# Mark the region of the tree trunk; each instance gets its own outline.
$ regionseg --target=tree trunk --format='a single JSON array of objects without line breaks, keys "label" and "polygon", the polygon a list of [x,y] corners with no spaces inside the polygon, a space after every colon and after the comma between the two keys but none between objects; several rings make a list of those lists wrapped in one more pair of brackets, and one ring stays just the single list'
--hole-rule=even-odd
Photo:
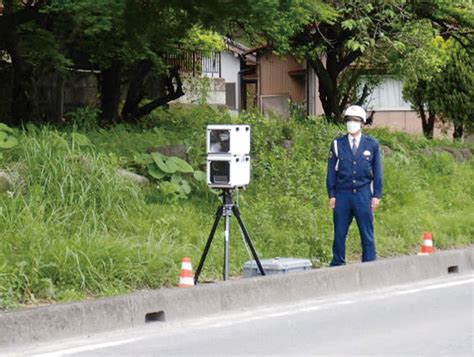
[{"label": "tree trunk", "polygon": [[330,79],[330,88],[328,92],[329,96],[328,97],[329,105],[331,113],[331,121],[336,123],[340,122],[341,118],[342,110],[340,100],[340,94],[338,88],[338,78],[340,73],[338,60],[335,52],[331,51],[332,52],[327,53],[326,66],[326,70]]},{"label": "tree trunk", "polygon": [[136,66],[128,87],[127,95],[125,103],[121,114],[124,121],[130,122],[135,120],[138,114],[139,107],[140,103],[144,96],[143,85],[146,77],[152,68],[152,62],[148,61],[140,61]]},{"label": "tree trunk", "polygon": [[435,116],[433,112],[429,111],[428,112],[428,118],[426,115],[423,104],[419,102],[418,107],[419,112],[422,122],[422,128],[424,136],[429,139],[432,139],[434,130]]},{"label": "tree trunk", "polygon": [[464,127],[462,123],[454,123],[454,127],[453,138],[455,140],[461,140],[463,136],[464,131]]},{"label": "tree trunk", "polygon": [[[337,82],[334,81],[334,74],[332,77],[319,58],[313,59],[307,58],[308,62],[314,70],[316,74],[318,79],[319,97],[326,117],[330,122],[337,123],[340,118],[341,110],[339,107],[337,89]],[[337,79],[337,73],[335,77]]]},{"label": "tree trunk", "polygon": [[117,63],[113,63],[109,68],[102,69],[99,84],[102,118],[104,124],[112,124],[118,122],[118,113],[121,95],[121,64]]},{"label": "tree trunk", "polygon": [[12,63],[13,73],[11,96],[11,118],[7,118],[6,122],[10,125],[19,126],[26,122],[39,120],[35,117],[36,107],[34,97],[36,86],[34,79],[34,66],[26,61],[21,51],[20,36],[18,33],[19,26],[26,23],[39,20],[42,17],[39,11],[45,4],[45,2],[33,2],[20,8],[16,8],[21,2],[10,0],[3,0],[3,12],[0,17],[0,38],[1,48],[7,51],[11,58]]},{"label": "tree trunk", "polygon": [[13,71],[13,76],[11,98],[11,119],[6,121],[9,125],[20,126],[24,123],[30,121],[34,121],[33,115],[34,111],[34,91],[33,66],[25,61],[18,50],[19,41],[19,37],[16,32],[12,32],[5,41],[8,53],[9,53],[11,58]]},{"label": "tree trunk", "polygon": [[[349,96],[349,92],[342,96],[339,90],[338,80],[340,80],[341,73],[345,70],[349,70],[347,68],[363,54],[359,51],[352,51],[345,55],[340,52],[331,49],[326,55],[326,65],[324,65],[320,58],[306,58],[308,62],[314,70],[318,78],[319,95],[325,114],[329,122],[336,123],[340,123],[342,119],[342,112],[347,103]],[[352,89],[355,83],[347,87],[348,92]]]},{"label": "tree trunk", "polygon": [[429,109],[428,124],[428,129],[430,133],[430,138],[433,138],[434,134],[434,126],[436,119],[436,115],[430,110]]},{"label": "tree trunk", "polygon": [[34,99],[34,84],[32,80],[33,72],[32,66],[22,61],[24,60],[13,59],[12,55],[12,62],[14,70],[12,93],[12,105],[11,109],[12,117],[12,124],[18,126],[29,121],[36,121],[33,116],[35,106]]}]

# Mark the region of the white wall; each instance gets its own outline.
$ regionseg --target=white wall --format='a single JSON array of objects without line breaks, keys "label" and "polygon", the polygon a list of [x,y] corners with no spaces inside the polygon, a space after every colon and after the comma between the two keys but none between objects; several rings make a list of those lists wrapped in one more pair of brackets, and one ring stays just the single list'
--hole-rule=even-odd
[{"label": "white wall", "polygon": [[226,82],[233,82],[238,83],[238,73],[240,70],[240,62],[238,57],[234,56],[234,54],[230,52],[222,52],[221,62],[222,66],[221,73],[222,71],[222,77],[225,78]]},{"label": "white wall", "polygon": [[169,103],[197,104],[202,100],[201,96],[206,90],[202,89],[208,86],[206,102],[210,105],[215,105],[224,106],[226,103],[224,78],[211,78],[209,83],[202,77],[182,76],[184,95]]}]

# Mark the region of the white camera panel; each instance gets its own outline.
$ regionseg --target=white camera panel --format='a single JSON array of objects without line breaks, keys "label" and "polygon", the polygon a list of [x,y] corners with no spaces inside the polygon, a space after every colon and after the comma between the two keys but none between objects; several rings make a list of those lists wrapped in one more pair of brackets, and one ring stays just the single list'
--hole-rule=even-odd
[{"label": "white camera panel", "polygon": [[214,155],[245,155],[250,153],[250,125],[209,125],[207,128],[207,153]]},{"label": "white camera panel", "polygon": [[234,188],[247,186],[250,181],[250,156],[248,155],[233,156],[227,155],[213,155],[208,156],[207,167],[207,182],[209,187],[218,188]]}]

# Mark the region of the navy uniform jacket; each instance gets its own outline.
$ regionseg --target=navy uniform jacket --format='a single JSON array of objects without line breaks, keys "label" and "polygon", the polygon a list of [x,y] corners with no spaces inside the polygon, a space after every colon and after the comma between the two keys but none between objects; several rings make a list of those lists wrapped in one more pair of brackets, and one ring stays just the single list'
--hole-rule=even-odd
[{"label": "navy uniform jacket", "polygon": [[329,197],[335,197],[336,193],[344,191],[356,192],[360,190],[370,188],[373,181],[372,196],[379,198],[382,196],[383,186],[383,171],[379,144],[373,137],[362,135],[360,141],[355,157],[352,153],[347,134],[337,138],[337,158],[334,146],[334,141],[332,142],[328,160],[327,179],[327,188]]}]

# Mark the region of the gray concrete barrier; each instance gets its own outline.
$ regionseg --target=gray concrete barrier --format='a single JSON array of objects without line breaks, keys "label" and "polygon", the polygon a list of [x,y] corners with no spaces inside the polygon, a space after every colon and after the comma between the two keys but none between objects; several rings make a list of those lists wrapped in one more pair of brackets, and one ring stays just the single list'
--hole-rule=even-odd
[{"label": "gray concrete barrier", "polygon": [[60,304],[17,311],[0,313],[0,346],[12,346],[119,329],[131,328],[152,321],[170,321],[204,316],[225,311],[249,308],[266,304],[277,304],[313,298],[327,295],[352,292],[375,288],[379,288],[456,274],[472,274],[474,269],[474,246],[463,249],[437,252],[428,256],[409,256],[385,259],[370,263],[356,264],[333,268],[315,269],[311,271],[236,280],[213,284],[205,284],[185,289],[164,289],[135,293],[128,295],[83,302]]}]

